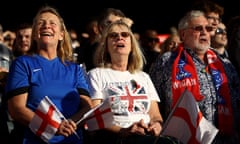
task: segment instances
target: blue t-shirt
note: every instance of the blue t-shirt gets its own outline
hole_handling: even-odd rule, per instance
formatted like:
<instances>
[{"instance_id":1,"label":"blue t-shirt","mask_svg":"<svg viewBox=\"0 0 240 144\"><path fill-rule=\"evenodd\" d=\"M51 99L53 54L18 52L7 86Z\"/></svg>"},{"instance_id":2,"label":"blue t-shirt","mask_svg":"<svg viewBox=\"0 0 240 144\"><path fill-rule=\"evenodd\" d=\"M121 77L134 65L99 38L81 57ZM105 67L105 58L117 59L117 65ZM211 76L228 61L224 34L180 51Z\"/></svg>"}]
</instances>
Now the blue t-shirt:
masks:
<instances>
[{"instance_id":1,"label":"blue t-shirt","mask_svg":"<svg viewBox=\"0 0 240 144\"><path fill-rule=\"evenodd\" d=\"M88 83L85 78L86 75L84 70L78 65L74 63L66 62L65 66L58 57L52 60L45 59L44 57L37 55L31 56L21 56L15 59L11 65L6 86L6 91L8 98L23 93L28 92L27 107L34 111L38 106L41 100L47 95L51 100L57 107L62 114L67 118L68 118L78 111L80 107L80 98L79 94L89 95L89 90ZM50 141L50 143L64 143L81 143L79 139L74 135L71 136L65 139L63 136L54 136ZM34 143L39 141L43 142L39 138L28 129L25 134L24 138ZM81 130L77 129L80 136L81 136Z\"/></svg>"}]
</instances>

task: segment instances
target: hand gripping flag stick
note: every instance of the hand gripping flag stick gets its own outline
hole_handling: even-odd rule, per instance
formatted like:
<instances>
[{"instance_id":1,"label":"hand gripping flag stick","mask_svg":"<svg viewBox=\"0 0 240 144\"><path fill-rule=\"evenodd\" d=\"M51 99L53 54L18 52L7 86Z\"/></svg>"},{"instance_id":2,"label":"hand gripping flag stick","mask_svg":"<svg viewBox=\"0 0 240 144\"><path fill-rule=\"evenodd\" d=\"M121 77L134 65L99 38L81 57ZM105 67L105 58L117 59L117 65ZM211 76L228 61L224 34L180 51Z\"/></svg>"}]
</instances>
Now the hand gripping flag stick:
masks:
<instances>
[{"instance_id":1,"label":"hand gripping flag stick","mask_svg":"<svg viewBox=\"0 0 240 144\"><path fill-rule=\"evenodd\" d=\"M47 97L49 96L46 96L46 100L54 107L56 111L61 117L61 119L68 121L58 109L55 105L56 104L51 103L53 102ZM76 135L79 140L80 138L75 130L74 133L73 131L74 135Z\"/></svg>"}]
</instances>

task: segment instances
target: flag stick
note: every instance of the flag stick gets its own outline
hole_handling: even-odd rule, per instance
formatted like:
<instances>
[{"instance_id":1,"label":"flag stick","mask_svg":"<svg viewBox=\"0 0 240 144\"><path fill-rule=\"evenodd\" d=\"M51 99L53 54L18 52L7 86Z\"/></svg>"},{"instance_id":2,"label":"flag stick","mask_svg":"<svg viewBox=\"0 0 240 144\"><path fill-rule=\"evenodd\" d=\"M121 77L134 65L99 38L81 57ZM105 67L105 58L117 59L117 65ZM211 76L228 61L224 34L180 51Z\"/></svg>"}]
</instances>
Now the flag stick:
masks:
<instances>
[{"instance_id":1,"label":"flag stick","mask_svg":"<svg viewBox=\"0 0 240 144\"><path fill-rule=\"evenodd\" d=\"M56 104L51 103L53 102L47 97L49 96L45 96L46 100L54 107L56 111L61 117L62 118L64 118L62 119L68 121L64 116L58 109L55 105ZM79 140L80 138L76 131L73 132L77 137Z\"/></svg>"}]
</instances>

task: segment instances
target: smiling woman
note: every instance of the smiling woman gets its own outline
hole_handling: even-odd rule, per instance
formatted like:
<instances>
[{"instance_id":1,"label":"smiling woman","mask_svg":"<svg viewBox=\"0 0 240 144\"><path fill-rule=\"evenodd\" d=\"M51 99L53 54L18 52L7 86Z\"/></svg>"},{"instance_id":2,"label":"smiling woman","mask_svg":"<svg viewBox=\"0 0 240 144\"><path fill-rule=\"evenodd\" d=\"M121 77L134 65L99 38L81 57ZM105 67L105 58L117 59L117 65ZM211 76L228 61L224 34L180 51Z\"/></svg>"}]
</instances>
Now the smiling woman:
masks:
<instances>
[{"instance_id":1,"label":"smiling woman","mask_svg":"<svg viewBox=\"0 0 240 144\"><path fill-rule=\"evenodd\" d=\"M83 144L83 139L81 125L77 126L76 121L83 116L84 113L91 109L92 104L89 98L89 86L85 76L85 72L82 67L72 61L72 50L70 38L63 19L60 15L57 10L49 6L43 6L37 13L33 20L31 41L30 48L27 54L16 58L10 68L9 75L6 86L6 95L8 102L8 110L12 118L23 127L22 134L24 134L23 139L20 143L36 144L37 143L66 143ZM52 117L50 113L46 118L39 118L42 120L36 120L35 115L40 113L41 110L47 111L53 114L55 110L58 113L62 113L62 115L57 114ZM41 105L45 100L46 95L51 101L50 105ZM46 129L40 129L47 125L50 126ZM56 118L57 122L54 121Z\"/></svg>"}]
</instances>

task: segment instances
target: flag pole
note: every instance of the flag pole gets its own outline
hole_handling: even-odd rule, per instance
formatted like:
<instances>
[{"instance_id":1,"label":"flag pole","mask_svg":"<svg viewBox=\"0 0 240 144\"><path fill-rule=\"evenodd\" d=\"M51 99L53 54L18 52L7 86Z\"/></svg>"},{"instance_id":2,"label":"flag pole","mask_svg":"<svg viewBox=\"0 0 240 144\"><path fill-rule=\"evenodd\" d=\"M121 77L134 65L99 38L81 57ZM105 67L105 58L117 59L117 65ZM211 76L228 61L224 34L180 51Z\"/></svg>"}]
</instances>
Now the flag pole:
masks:
<instances>
[{"instance_id":1,"label":"flag pole","mask_svg":"<svg viewBox=\"0 0 240 144\"><path fill-rule=\"evenodd\" d=\"M102 107L100 106L104 104L106 100L104 100L104 101L93 108L89 110L89 111L85 113L81 119L76 122L77 125L81 123L79 122L81 122L89 116L97 109L100 107Z\"/></svg>"},{"instance_id":2,"label":"flag pole","mask_svg":"<svg viewBox=\"0 0 240 144\"><path fill-rule=\"evenodd\" d=\"M46 100L54 107L56 111L61 117L62 118L64 118L62 119L68 121L64 116L58 109L55 105L56 104L52 103L52 101L47 97L49 96L45 96ZM76 135L79 140L80 138L76 131L72 132L75 134L73 135Z\"/></svg>"}]
</instances>

